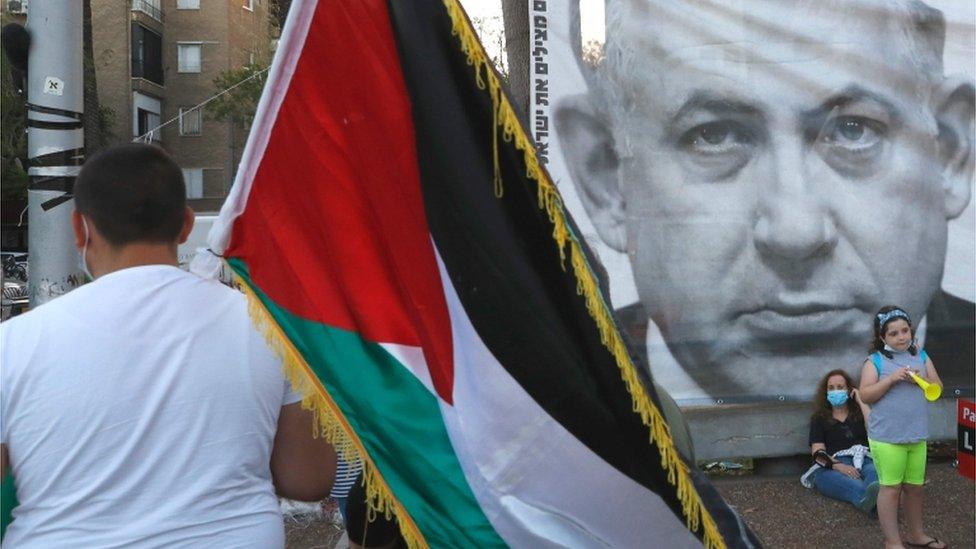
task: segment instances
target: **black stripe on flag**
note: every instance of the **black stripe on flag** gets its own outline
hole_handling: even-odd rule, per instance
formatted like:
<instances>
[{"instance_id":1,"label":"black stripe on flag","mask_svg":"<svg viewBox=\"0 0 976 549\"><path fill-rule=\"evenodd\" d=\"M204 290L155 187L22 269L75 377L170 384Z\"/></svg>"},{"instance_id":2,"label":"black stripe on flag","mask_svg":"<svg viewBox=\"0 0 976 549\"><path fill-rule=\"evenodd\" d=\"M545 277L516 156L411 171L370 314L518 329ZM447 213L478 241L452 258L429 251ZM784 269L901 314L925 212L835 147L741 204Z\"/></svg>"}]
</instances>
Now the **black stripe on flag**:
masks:
<instances>
[{"instance_id":1,"label":"black stripe on flag","mask_svg":"<svg viewBox=\"0 0 976 549\"><path fill-rule=\"evenodd\" d=\"M419 166L428 225L463 306L480 337L502 365L549 415L609 464L639 484L657 493L680 519L684 519L675 486L669 483L657 448L650 441L648 429L632 409L632 402L613 355L607 350L580 294L571 266L560 258L548 214L540 207L536 182L527 178L522 152L502 140L501 130L495 131L492 100L488 92L477 87L474 71L452 33L452 23L441 1L387 1L413 112ZM753 546L759 543L701 475L693 473L694 483L729 546ZM502 198L495 197L493 177L496 168L492 153L496 136L504 192ZM597 265L582 241L591 265ZM654 390L648 391L660 409Z\"/></svg>"},{"instance_id":2,"label":"black stripe on flag","mask_svg":"<svg viewBox=\"0 0 976 549\"><path fill-rule=\"evenodd\" d=\"M681 508L673 486L668 483L657 449L649 442L648 430L634 411L614 358L602 343L583 299L577 294L574 273L560 258L548 216L539 206L535 182L527 179L522 154L498 135L503 198L493 196L493 103L488 93L476 86L474 73L451 33L451 23L441 2L387 2L389 6L407 87L411 96L421 179L429 227L456 290L474 327L492 353L544 410L608 463L638 483L660 494L680 518Z\"/></svg>"}]
</instances>

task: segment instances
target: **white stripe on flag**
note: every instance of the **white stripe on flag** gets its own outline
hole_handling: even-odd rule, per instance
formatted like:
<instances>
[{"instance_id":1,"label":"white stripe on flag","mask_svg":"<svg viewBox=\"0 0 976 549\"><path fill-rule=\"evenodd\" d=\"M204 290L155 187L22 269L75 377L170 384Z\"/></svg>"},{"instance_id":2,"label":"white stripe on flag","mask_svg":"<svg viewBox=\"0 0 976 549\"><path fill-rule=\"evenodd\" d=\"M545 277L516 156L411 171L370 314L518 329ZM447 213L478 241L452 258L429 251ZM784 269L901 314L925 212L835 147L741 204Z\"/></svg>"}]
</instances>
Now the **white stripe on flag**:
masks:
<instances>
[{"instance_id":1,"label":"white stripe on flag","mask_svg":"<svg viewBox=\"0 0 976 549\"><path fill-rule=\"evenodd\" d=\"M451 318L454 349L454 406L439 402L453 446L470 485L482 509L502 538L512 547L701 547L701 543L691 534L660 497L610 466L544 411L495 359L474 329L461 304L438 253L438 263Z\"/></svg>"},{"instance_id":2,"label":"white stripe on flag","mask_svg":"<svg viewBox=\"0 0 976 549\"><path fill-rule=\"evenodd\" d=\"M432 394L436 396L429 370L424 357L423 351L420 347L390 343L379 343L380 346L395 358L398 362L406 367Z\"/></svg>"}]
</instances>

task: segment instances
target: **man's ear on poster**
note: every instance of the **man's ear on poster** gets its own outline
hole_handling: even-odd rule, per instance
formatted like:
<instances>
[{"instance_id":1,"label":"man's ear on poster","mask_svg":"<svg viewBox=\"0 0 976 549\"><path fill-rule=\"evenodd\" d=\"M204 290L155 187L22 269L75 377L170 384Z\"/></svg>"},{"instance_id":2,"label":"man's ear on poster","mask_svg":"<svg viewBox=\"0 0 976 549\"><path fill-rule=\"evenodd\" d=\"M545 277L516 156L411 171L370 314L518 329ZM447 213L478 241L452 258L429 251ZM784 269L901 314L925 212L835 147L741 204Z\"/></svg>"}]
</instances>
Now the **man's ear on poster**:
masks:
<instances>
[{"instance_id":1,"label":"man's ear on poster","mask_svg":"<svg viewBox=\"0 0 976 549\"><path fill-rule=\"evenodd\" d=\"M626 216L624 200L619 183L619 157L614 143L613 136L607 117L595 107L586 94L568 96L561 100L555 110L555 123L567 166L582 204L602 240L610 247L621 252L626 252Z\"/></svg>"},{"instance_id":2,"label":"man's ear on poster","mask_svg":"<svg viewBox=\"0 0 976 549\"><path fill-rule=\"evenodd\" d=\"M974 126L976 126L976 89L972 80L965 77L948 77L937 87L933 96L933 108L939 129L938 142L939 159L942 165L946 217L950 219L957 217L965 210L971 199L974 170L974 144Z\"/></svg>"}]
</instances>

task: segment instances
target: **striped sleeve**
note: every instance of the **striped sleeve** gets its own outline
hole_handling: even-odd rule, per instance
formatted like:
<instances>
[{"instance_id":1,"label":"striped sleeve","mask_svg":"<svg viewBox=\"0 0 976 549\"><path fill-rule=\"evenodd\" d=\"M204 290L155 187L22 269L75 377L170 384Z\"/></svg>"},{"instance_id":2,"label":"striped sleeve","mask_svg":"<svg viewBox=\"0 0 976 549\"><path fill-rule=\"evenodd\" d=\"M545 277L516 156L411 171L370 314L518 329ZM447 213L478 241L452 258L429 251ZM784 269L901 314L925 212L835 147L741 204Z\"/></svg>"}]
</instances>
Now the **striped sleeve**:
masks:
<instances>
[{"instance_id":1,"label":"striped sleeve","mask_svg":"<svg viewBox=\"0 0 976 549\"><path fill-rule=\"evenodd\" d=\"M330 498L343 498L347 497L355 481L362 471L362 463L358 460L352 462L348 462L340 458L337 463L336 475Z\"/></svg>"}]
</instances>

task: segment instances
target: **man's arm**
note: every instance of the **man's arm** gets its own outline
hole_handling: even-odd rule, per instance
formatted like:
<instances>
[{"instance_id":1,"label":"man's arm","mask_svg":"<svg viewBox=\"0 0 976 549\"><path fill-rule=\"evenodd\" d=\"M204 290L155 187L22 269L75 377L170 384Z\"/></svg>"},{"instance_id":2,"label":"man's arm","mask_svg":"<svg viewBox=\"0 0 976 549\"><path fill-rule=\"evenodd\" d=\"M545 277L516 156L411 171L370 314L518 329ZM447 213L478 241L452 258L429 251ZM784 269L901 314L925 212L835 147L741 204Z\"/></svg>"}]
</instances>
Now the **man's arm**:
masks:
<instances>
[{"instance_id":1,"label":"man's arm","mask_svg":"<svg viewBox=\"0 0 976 549\"><path fill-rule=\"evenodd\" d=\"M300 402L282 406L270 462L272 476L276 491L282 497L303 501L317 501L327 497L333 485L336 469L336 454L333 447L325 441L324 436L314 437L312 433L321 431L319 425L315 424L314 415L309 411L303 410Z\"/></svg>"}]
</instances>

